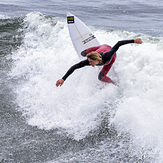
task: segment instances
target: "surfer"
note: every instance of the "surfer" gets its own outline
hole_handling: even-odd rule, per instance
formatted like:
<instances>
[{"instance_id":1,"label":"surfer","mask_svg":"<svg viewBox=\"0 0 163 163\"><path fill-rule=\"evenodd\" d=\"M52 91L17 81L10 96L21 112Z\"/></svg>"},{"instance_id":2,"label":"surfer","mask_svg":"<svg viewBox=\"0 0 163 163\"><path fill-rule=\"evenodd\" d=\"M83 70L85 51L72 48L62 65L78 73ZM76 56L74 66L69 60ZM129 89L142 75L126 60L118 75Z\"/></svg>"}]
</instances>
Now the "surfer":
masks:
<instances>
[{"instance_id":1,"label":"surfer","mask_svg":"<svg viewBox=\"0 0 163 163\"><path fill-rule=\"evenodd\" d=\"M63 77L56 82L56 86L62 86L62 85L69 75L71 75L76 69L81 68L85 66L89 66L90 65L94 67L95 66L99 66L103 65L103 67L98 76L98 79L104 82L111 83L115 83L108 77L106 75L109 71L115 61L116 57L116 52L119 48L120 46L131 43L141 44L142 42L141 38L135 38L137 39L130 40L126 40L118 41L112 48L108 45L106 45L106 44L94 47L89 48L81 52L81 56L86 56L88 58L72 66Z\"/></svg>"}]
</instances>

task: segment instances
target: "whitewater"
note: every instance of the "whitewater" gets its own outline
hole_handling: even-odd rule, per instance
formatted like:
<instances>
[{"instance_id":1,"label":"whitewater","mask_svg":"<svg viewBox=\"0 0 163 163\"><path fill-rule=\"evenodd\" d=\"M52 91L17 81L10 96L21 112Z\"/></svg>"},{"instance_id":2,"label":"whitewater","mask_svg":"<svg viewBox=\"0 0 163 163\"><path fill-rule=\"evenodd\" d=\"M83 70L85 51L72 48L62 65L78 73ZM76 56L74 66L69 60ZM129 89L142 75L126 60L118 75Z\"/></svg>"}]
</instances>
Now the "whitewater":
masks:
<instances>
[{"instance_id":1,"label":"whitewater","mask_svg":"<svg viewBox=\"0 0 163 163\"><path fill-rule=\"evenodd\" d=\"M119 30L114 30L104 29L99 27L89 26L101 44L108 44L112 47L118 40L133 39L139 37L143 39L143 44L139 45L133 44L124 45L117 51L117 58L113 66L114 73L107 74L118 84L116 85L103 83L97 79L99 68L87 67L77 70L67 79L62 87L57 88L55 85L56 81L63 76L70 66L80 61L71 42L65 18L56 17L44 15L38 12L30 12L23 19L22 28L19 28L19 33L23 39L20 47L12 52L12 54L7 56L7 60L12 60L12 67L8 77L12 82L10 86L15 95L15 102L19 107L16 109L21 113L28 125L47 131L53 130L60 135L65 135L73 141L81 142L82 140L91 139L100 135L111 135L101 140L96 149L90 147L82 149L82 152L79 151L74 154L71 150L58 159L50 162L59 162L81 160L88 162L93 158L97 162L102 159L106 161L114 162L115 154L118 161L127 162L163 162L163 122L162 118L163 112L162 105L163 107L163 56L163 37L154 37L141 33L137 33ZM90 154L86 154L89 150Z\"/></svg>"}]
</instances>

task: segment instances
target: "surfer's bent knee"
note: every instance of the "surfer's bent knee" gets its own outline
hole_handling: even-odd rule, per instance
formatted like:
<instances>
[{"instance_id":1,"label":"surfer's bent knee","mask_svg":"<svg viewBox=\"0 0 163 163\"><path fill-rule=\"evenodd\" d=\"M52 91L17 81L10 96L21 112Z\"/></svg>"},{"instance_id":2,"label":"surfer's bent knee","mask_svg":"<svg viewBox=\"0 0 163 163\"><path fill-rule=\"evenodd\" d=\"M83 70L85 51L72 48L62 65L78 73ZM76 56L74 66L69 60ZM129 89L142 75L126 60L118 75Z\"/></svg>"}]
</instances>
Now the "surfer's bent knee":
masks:
<instances>
[{"instance_id":1,"label":"surfer's bent knee","mask_svg":"<svg viewBox=\"0 0 163 163\"><path fill-rule=\"evenodd\" d=\"M101 80L102 80L103 76L104 78L104 73L100 72L98 76L98 79Z\"/></svg>"}]
</instances>

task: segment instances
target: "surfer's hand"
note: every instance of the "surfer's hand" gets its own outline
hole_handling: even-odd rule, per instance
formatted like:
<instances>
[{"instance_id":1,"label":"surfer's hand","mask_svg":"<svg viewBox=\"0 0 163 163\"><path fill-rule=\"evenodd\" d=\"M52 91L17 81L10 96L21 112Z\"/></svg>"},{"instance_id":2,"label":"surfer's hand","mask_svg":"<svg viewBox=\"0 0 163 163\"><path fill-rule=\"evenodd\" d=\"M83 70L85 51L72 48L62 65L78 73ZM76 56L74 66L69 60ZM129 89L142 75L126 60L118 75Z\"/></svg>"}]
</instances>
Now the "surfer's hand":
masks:
<instances>
[{"instance_id":1,"label":"surfer's hand","mask_svg":"<svg viewBox=\"0 0 163 163\"><path fill-rule=\"evenodd\" d=\"M134 43L141 44L142 44L142 42L141 38L136 38L135 40L134 38Z\"/></svg>"},{"instance_id":2,"label":"surfer's hand","mask_svg":"<svg viewBox=\"0 0 163 163\"><path fill-rule=\"evenodd\" d=\"M59 86L63 86L61 85L65 82L64 81L63 79L59 79L56 83L57 88Z\"/></svg>"}]
</instances>

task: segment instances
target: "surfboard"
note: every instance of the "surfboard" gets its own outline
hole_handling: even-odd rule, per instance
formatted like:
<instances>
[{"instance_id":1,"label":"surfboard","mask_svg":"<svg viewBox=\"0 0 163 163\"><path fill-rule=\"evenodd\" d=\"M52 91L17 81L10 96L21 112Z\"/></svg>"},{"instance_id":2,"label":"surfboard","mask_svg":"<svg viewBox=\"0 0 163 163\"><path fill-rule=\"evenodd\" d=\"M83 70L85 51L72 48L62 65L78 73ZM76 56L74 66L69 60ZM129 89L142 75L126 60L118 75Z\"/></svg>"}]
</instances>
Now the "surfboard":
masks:
<instances>
[{"instance_id":1,"label":"surfboard","mask_svg":"<svg viewBox=\"0 0 163 163\"><path fill-rule=\"evenodd\" d=\"M67 20L68 28L70 36L71 39L74 47L79 57L81 57L81 52L86 49L91 48L89 47L99 46L100 44L96 37L88 27L78 18L74 15L68 12L67 15Z\"/></svg>"}]
</instances>

